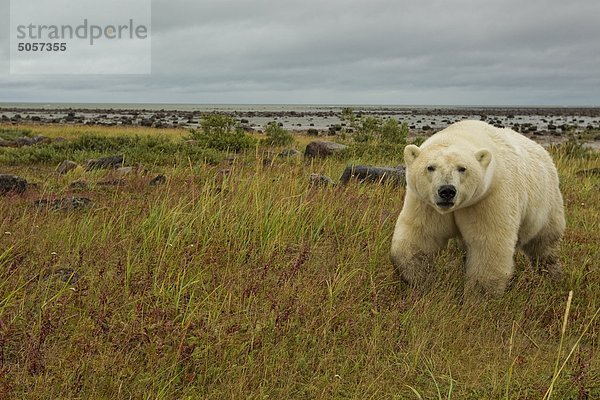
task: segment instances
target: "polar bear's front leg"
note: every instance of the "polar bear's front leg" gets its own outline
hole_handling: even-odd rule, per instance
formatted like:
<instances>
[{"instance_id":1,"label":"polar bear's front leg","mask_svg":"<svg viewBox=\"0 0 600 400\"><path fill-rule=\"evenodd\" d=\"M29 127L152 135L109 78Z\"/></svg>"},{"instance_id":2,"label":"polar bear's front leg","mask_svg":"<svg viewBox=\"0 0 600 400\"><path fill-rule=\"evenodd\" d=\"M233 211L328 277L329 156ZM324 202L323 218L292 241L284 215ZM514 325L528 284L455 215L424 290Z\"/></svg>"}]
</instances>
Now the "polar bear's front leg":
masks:
<instances>
[{"instance_id":1,"label":"polar bear's front leg","mask_svg":"<svg viewBox=\"0 0 600 400\"><path fill-rule=\"evenodd\" d=\"M514 272L514 257L515 241L506 240L501 243L495 240L492 242L491 238L481 237L474 240L467 240L467 250L466 273L465 292L470 293L482 290L485 294L499 295L504 292Z\"/></svg>"},{"instance_id":2,"label":"polar bear's front leg","mask_svg":"<svg viewBox=\"0 0 600 400\"><path fill-rule=\"evenodd\" d=\"M452 214L442 215L416 197L411 191L407 190L403 208L397 221L392 239L391 254L391 260L400 278L413 286L419 286L426 280L429 265L434 255L440 250L446 247L449 239L458 235L458 231Z\"/></svg>"},{"instance_id":3,"label":"polar bear's front leg","mask_svg":"<svg viewBox=\"0 0 600 400\"><path fill-rule=\"evenodd\" d=\"M514 210L518 207L495 202L493 198L489 197L476 205L456 212L455 216L456 222L467 248L466 275L465 292L469 293L481 289L487 294L498 295L504 292L514 272L514 256L517 240L519 224L519 216Z\"/></svg>"}]
</instances>

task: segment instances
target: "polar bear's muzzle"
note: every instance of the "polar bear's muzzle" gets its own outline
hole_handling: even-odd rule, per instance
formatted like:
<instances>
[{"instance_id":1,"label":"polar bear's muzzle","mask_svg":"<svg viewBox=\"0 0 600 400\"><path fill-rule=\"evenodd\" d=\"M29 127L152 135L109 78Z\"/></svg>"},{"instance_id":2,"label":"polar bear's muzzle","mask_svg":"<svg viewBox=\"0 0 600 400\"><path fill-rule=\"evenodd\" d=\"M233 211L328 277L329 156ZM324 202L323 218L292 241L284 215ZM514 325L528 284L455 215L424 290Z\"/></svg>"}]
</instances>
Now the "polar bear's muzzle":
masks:
<instances>
[{"instance_id":1,"label":"polar bear's muzzle","mask_svg":"<svg viewBox=\"0 0 600 400\"><path fill-rule=\"evenodd\" d=\"M457 192L455 186L451 185L443 185L438 188L436 195L437 194L435 203L440 209L444 210L448 210L452 208L455 204L455 199Z\"/></svg>"}]
</instances>

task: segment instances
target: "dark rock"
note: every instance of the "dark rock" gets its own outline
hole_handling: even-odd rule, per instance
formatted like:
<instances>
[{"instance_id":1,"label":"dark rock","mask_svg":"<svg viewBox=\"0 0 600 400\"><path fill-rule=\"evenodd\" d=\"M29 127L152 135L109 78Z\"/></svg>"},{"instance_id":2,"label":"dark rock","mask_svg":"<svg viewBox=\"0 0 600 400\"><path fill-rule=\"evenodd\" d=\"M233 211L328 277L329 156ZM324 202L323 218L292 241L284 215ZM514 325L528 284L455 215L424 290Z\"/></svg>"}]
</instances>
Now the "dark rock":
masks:
<instances>
[{"instance_id":1,"label":"dark rock","mask_svg":"<svg viewBox=\"0 0 600 400\"><path fill-rule=\"evenodd\" d=\"M50 271L44 276L44 280L48 280L57 279L65 283L76 284L80 278L80 274L76 271L70 268L61 268L54 271Z\"/></svg>"},{"instance_id":2,"label":"dark rock","mask_svg":"<svg viewBox=\"0 0 600 400\"><path fill-rule=\"evenodd\" d=\"M231 169L227 168L225 169L220 169L215 175L216 178L221 179L222 179L229 176L231 173Z\"/></svg>"},{"instance_id":3,"label":"dark rock","mask_svg":"<svg viewBox=\"0 0 600 400\"><path fill-rule=\"evenodd\" d=\"M102 169L117 168L123 166L124 159L124 155L117 155L115 156L110 156L97 159L86 160L85 165L86 170Z\"/></svg>"},{"instance_id":4,"label":"dark rock","mask_svg":"<svg viewBox=\"0 0 600 400\"><path fill-rule=\"evenodd\" d=\"M89 185L86 181L82 180L76 180L72 182L71 182L69 186L69 189L74 190L85 190L89 189Z\"/></svg>"},{"instance_id":5,"label":"dark rock","mask_svg":"<svg viewBox=\"0 0 600 400\"><path fill-rule=\"evenodd\" d=\"M0 147L18 147L18 146L15 141L11 140L6 140L0 139Z\"/></svg>"},{"instance_id":6,"label":"dark rock","mask_svg":"<svg viewBox=\"0 0 600 400\"><path fill-rule=\"evenodd\" d=\"M130 166L126 167L120 167L115 170L114 174L115 178L120 179L124 178L125 177L133 172L134 168Z\"/></svg>"},{"instance_id":7,"label":"dark rock","mask_svg":"<svg viewBox=\"0 0 600 400\"><path fill-rule=\"evenodd\" d=\"M91 205L92 201L88 198L82 197L67 197L67 198L48 200L50 199L44 199L38 200L34 202L34 206L41 208L45 208L49 209L53 211L68 211L85 208Z\"/></svg>"},{"instance_id":8,"label":"dark rock","mask_svg":"<svg viewBox=\"0 0 600 400\"><path fill-rule=\"evenodd\" d=\"M340 184L347 184L351 179L355 179L360 182L391 183L395 185L404 186L406 182L405 171L405 167L401 166L397 167L380 167L372 166L353 165L346 167L340 179Z\"/></svg>"},{"instance_id":9,"label":"dark rock","mask_svg":"<svg viewBox=\"0 0 600 400\"><path fill-rule=\"evenodd\" d=\"M309 177L309 186L314 187L325 187L334 186L335 184L331 178L325 175L318 174L316 173L312 173Z\"/></svg>"},{"instance_id":10,"label":"dark rock","mask_svg":"<svg viewBox=\"0 0 600 400\"><path fill-rule=\"evenodd\" d=\"M0 140L0 147L18 147L29 146L34 145L40 143L49 142L50 140L49 138L39 135L33 137L20 137L13 140L8 141L4 140Z\"/></svg>"},{"instance_id":11,"label":"dark rock","mask_svg":"<svg viewBox=\"0 0 600 400\"><path fill-rule=\"evenodd\" d=\"M10 193L23 193L27 188L27 182L25 179L18 176L5 174L0 174L0 195L4 195Z\"/></svg>"},{"instance_id":12,"label":"dark rock","mask_svg":"<svg viewBox=\"0 0 600 400\"><path fill-rule=\"evenodd\" d=\"M61 175L65 174L74 169L78 167L78 164L72 161L68 160L65 160L57 167L56 172Z\"/></svg>"},{"instance_id":13,"label":"dark rock","mask_svg":"<svg viewBox=\"0 0 600 400\"><path fill-rule=\"evenodd\" d=\"M587 169L578 171L576 174L578 176L585 176L600 175L600 167L596 167L596 168Z\"/></svg>"},{"instance_id":14,"label":"dark rock","mask_svg":"<svg viewBox=\"0 0 600 400\"><path fill-rule=\"evenodd\" d=\"M162 174L158 174L157 176L152 179L149 183L149 185L154 186L165 184L167 180L166 176Z\"/></svg>"},{"instance_id":15,"label":"dark rock","mask_svg":"<svg viewBox=\"0 0 600 400\"><path fill-rule=\"evenodd\" d=\"M97 183L98 186L118 186L123 184L126 182L122 179L107 179L109 180L102 181Z\"/></svg>"},{"instance_id":16,"label":"dark rock","mask_svg":"<svg viewBox=\"0 0 600 400\"><path fill-rule=\"evenodd\" d=\"M318 136L319 132L317 129L311 128L307 130L307 134L311 136ZM311 126L314 126L314 124L311 124Z\"/></svg>"},{"instance_id":17,"label":"dark rock","mask_svg":"<svg viewBox=\"0 0 600 400\"><path fill-rule=\"evenodd\" d=\"M294 157L298 157L302 155L303 154L299 151L295 149L286 149L277 155L280 157L290 157L290 158Z\"/></svg>"},{"instance_id":18,"label":"dark rock","mask_svg":"<svg viewBox=\"0 0 600 400\"><path fill-rule=\"evenodd\" d=\"M313 141L308 144L304 153L306 157L326 157L338 153L343 150L347 148L347 146L340 144L332 142L320 141Z\"/></svg>"}]
</instances>

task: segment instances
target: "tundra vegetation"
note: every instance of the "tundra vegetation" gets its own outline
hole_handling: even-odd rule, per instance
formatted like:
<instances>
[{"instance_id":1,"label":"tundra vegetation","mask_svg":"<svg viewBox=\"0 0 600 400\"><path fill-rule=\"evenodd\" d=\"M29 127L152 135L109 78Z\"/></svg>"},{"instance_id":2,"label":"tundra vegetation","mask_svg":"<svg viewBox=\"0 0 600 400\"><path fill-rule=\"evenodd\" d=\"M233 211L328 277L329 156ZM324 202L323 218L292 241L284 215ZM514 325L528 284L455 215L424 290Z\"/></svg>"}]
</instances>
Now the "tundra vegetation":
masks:
<instances>
[{"instance_id":1,"label":"tundra vegetation","mask_svg":"<svg viewBox=\"0 0 600 400\"><path fill-rule=\"evenodd\" d=\"M484 301L462 301L463 254L456 242L443 251L434 267L437 279L431 288L416 292L398 282L388 257L394 224L402 205L404 189L390 184L362 183L320 187L307 184L311 172L337 178L349 163L399 166L404 143L414 140L401 123L358 118L350 111L355 127L332 138L350 145L336 156L306 160L296 155L282 156L281 151L292 146L301 151L312 138L294 134L292 143L276 124L267 127L267 135L247 134L228 116L208 115L198 131L147 128L38 125L0 126L1 140L42 135L51 140L23 147L0 147L0 173L22 176L30 183L24 193L6 193L0 199L0 398L162 398L217 398L504 399L600 399L600 252L599 155L573 141L550 149L560 174L568 227L559 253L564 269L563 282L553 282L533 269L522 254L516 254L516 275L505 296ZM80 166L65 174L56 174L56 166L67 158L81 165L88 159L120 154L131 169L87 170Z\"/></svg>"}]
</instances>

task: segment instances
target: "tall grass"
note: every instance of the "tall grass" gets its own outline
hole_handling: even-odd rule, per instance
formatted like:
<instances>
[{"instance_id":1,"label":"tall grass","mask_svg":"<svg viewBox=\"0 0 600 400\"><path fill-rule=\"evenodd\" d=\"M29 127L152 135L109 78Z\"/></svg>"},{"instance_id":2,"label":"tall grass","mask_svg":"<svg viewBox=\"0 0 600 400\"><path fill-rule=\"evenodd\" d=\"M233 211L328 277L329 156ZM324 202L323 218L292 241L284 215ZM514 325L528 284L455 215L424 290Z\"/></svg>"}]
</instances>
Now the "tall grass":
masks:
<instances>
[{"instance_id":1,"label":"tall grass","mask_svg":"<svg viewBox=\"0 0 600 400\"><path fill-rule=\"evenodd\" d=\"M503 297L485 302L462 302L462 255L455 243L441 254L434 267L436 279L431 290L411 291L397 282L388 259L391 236L404 191L390 186L352 184L334 188L310 188L307 177L312 171L338 177L346 164L343 159L314 160L307 164L277 159L266 168L259 156L241 154L228 166L180 159L152 168L169 176L166 186L149 187L145 175L132 175L123 186L100 186L81 192L95 202L91 208L62 213L33 207L34 198L70 194L69 180L82 176L91 182L105 180L103 171L56 178L51 164L3 166L4 171L23 174L42 183L23 195L0 198L0 398L333 398L464 399L595 398L600 396L599 326L597 317L600 297L598 175L577 176L577 171L598 166L598 158L580 157L555 151L566 203L568 228L560 254L565 273L564 283L554 283L534 271L521 254L516 257L517 271L512 287ZM573 294L565 317L565 300L570 290Z\"/></svg>"}]
</instances>

